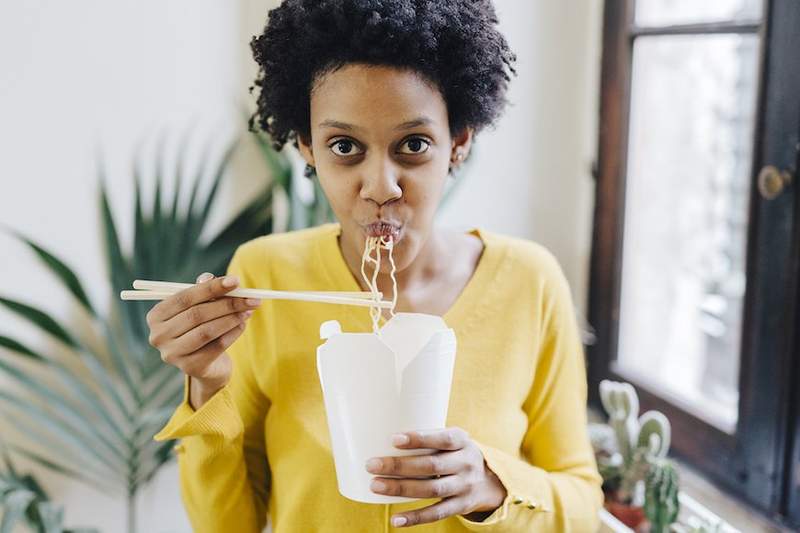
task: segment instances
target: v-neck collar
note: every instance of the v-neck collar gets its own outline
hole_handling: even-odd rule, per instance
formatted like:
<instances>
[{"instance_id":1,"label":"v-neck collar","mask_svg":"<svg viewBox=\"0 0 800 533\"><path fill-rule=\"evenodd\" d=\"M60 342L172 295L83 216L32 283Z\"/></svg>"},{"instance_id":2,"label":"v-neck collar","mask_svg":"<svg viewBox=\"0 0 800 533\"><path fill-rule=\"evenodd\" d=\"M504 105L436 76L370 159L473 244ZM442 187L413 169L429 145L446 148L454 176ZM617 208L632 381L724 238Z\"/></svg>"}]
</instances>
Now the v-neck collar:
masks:
<instances>
[{"instance_id":1,"label":"v-neck collar","mask_svg":"<svg viewBox=\"0 0 800 533\"><path fill-rule=\"evenodd\" d=\"M480 238L485 246L472 275L454 302L442 317L446 324L456 324L468 317L481 306L482 300L488 294L482 294L481 287L486 288L491 285L503 257L498 243L485 231L477 227L466 232ZM320 262L335 290L348 291L359 291L363 290L349 268L339 246L338 237L341 232L341 224L330 222L322 233L317 246ZM363 317L363 321L372 328L368 308L362 309L347 305L354 318ZM387 320L382 314L378 325L383 326Z\"/></svg>"}]
</instances>

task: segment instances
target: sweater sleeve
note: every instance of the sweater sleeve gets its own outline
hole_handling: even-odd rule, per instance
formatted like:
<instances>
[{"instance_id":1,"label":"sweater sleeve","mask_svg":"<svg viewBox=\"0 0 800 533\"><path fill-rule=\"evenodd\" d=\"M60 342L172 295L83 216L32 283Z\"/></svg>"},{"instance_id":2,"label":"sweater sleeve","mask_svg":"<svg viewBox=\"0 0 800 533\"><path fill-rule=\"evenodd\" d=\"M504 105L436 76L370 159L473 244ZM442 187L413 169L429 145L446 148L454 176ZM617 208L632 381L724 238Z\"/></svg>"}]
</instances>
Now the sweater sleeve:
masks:
<instances>
[{"instance_id":1,"label":"sweater sleeve","mask_svg":"<svg viewBox=\"0 0 800 533\"><path fill-rule=\"evenodd\" d=\"M266 524L269 481L269 467L266 456L264 437L264 422L271 402L256 382L256 371L253 365L255 340L251 323L227 351L234 363L230 382L196 411L190 405L188 399L190 376L184 378L184 399L164 428L153 437L157 441L181 439L176 447L182 500L193 529L196 533L228 531L234 523L237 531L244 533L261 532ZM228 274L238 276L242 285L248 286L247 274L241 268L241 247L234 256L228 268ZM256 320L260 307L250 320Z\"/></svg>"},{"instance_id":2,"label":"sweater sleeve","mask_svg":"<svg viewBox=\"0 0 800 533\"><path fill-rule=\"evenodd\" d=\"M587 387L584 357L569 286L560 268L553 257L545 285L541 342L533 384L523 407L528 419L528 426L518 453L512 453L478 442L486 464L498 477L507 490L507 496L499 508L481 522L473 522L462 516L457 517L467 530L496 533L532 531L570 533L595 533L599 527L599 511L603 503L602 479L598 473L587 430Z\"/></svg>"}]
</instances>

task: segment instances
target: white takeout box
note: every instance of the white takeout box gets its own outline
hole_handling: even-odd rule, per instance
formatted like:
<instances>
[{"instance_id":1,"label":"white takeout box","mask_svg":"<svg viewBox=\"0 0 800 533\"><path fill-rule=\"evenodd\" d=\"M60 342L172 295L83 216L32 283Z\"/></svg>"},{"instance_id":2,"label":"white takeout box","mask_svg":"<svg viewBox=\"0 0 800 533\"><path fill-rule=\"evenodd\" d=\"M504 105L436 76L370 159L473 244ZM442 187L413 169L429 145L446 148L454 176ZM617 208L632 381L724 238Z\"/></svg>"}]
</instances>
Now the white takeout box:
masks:
<instances>
[{"instance_id":1,"label":"white takeout box","mask_svg":"<svg viewBox=\"0 0 800 533\"><path fill-rule=\"evenodd\" d=\"M419 499L376 494L369 489L373 475L366 470L365 463L370 457L430 454L430 449L401 450L391 444L391 434L405 431L445 428L456 349L456 335L439 316L416 313L396 313L380 330L380 336L374 333L343 333L338 320L325 321L320 328L321 338L327 341L317 348L317 366L323 393L339 491L343 496L356 501L370 503L393 503L414 501Z\"/></svg>"}]
</instances>

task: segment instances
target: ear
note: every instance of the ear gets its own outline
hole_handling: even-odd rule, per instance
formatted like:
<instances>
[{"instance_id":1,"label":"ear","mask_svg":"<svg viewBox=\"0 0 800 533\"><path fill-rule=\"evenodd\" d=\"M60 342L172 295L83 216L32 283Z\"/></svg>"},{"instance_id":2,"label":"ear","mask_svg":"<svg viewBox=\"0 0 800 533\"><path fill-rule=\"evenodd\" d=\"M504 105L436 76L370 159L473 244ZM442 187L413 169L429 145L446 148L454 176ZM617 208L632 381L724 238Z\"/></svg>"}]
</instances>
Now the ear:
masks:
<instances>
[{"instance_id":1,"label":"ear","mask_svg":"<svg viewBox=\"0 0 800 533\"><path fill-rule=\"evenodd\" d=\"M459 133L452 138L451 147L451 159L454 159L457 153L461 153L463 156L462 161L466 159L469 153L473 136L473 128L469 127L466 127Z\"/></svg>"},{"instance_id":2,"label":"ear","mask_svg":"<svg viewBox=\"0 0 800 533\"><path fill-rule=\"evenodd\" d=\"M311 139L298 134L297 137L298 145L298 149L300 153L305 160L308 165L315 167L313 151Z\"/></svg>"}]
</instances>

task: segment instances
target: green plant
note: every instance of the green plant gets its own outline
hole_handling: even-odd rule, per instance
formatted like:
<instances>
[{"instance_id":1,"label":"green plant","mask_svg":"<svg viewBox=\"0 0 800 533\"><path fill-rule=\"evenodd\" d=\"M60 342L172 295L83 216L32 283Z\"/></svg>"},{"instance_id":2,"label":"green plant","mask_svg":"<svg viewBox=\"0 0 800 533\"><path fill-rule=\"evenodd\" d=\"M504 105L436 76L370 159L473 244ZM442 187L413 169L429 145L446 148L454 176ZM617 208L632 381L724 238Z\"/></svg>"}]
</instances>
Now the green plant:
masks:
<instances>
[{"instance_id":1,"label":"green plant","mask_svg":"<svg viewBox=\"0 0 800 533\"><path fill-rule=\"evenodd\" d=\"M680 507L678 496L678 474L674 467L669 461L658 459L653 462L647 474L645 482L646 489L644 510L651 526L650 533L668 533L671 525L677 520Z\"/></svg>"},{"instance_id":2,"label":"green plant","mask_svg":"<svg viewBox=\"0 0 800 533\"><path fill-rule=\"evenodd\" d=\"M607 424L591 424L589 431L597 462L599 472L603 478L603 488L607 498L625 505L642 505L654 531L660 533L667 531L677 518L679 509L678 494L678 477L673 465L665 458L670 446L671 430L668 419L659 411L648 411L639 417L639 399L632 384L603 380L599 388L601 402L609 418Z\"/></svg>"},{"instance_id":3,"label":"green plant","mask_svg":"<svg viewBox=\"0 0 800 533\"><path fill-rule=\"evenodd\" d=\"M164 170L162 152L158 154L155 190L151 207L145 213L140 189L141 173L138 157L134 166L135 196L134 234L131 254L123 252L106 190L104 173L100 164L100 208L112 299L109 315L101 314L86 293L80 280L64 261L17 231L7 230L25 243L74 298L91 323L92 335L80 336L53 316L27 303L0 296L0 305L60 343L64 349L53 353L41 353L8 336L0 334L0 345L7 355L0 358L0 372L21 388L19 393L4 387L0 392L0 409L7 423L32 442L48 442L48 452L35 452L27 446L9 443L9 449L45 467L108 493L127 498L127 531L134 532L136 494L172 456L173 442L153 442L152 433L164 425L182 398L183 380L178 370L163 363L158 352L149 345L145 315L154 302L122 301L117 296L122 289L130 289L134 279L164 279L193 282L200 270L223 274L235 249L243 242L273 231L272 203L273 183L287 181L290 168L281 154L268 154L274 179L217 234L201 242L201 236L215 204L218 189L239 140L231 143L213 169L210 190L201 196L198 186L205 181L207 159L202 163L184 210L180 207L183 167L180 158L175 169L175 191L169 207L163 206L161 186ZM22 493L5 502L6 514L19 507L29 493Z\"/></svg>"},{"instance_id":4,"label":"green plant","mask_svg":"<svg viewBox=\"0 0 800 533\"><path fill-rule=\"evenodd\" d=\"M24 524L30 529L39 533L96 533L95 529L64 529L62 524L63 516L63 509L50 501L48 496L32 475L19 473L4 446L0 441L0 457L2 461L0 465L0 506L3 510L0 520L0 533L10 533L17 524Z\"/></svg>"}]
</instances>

